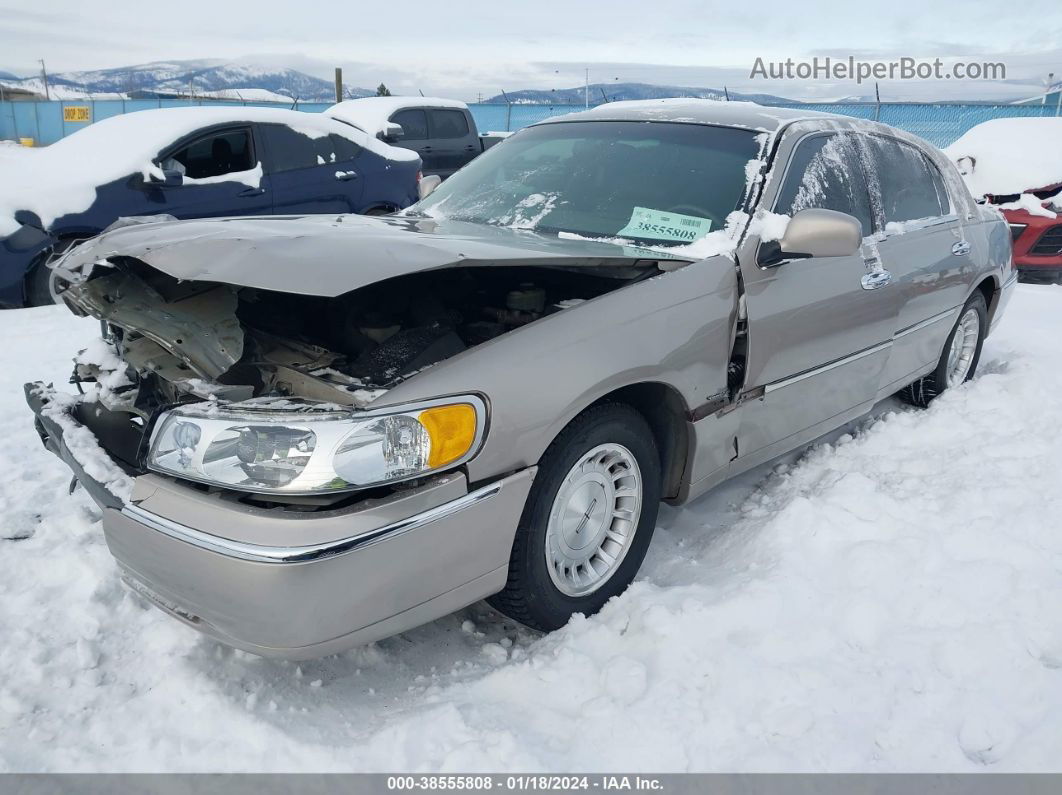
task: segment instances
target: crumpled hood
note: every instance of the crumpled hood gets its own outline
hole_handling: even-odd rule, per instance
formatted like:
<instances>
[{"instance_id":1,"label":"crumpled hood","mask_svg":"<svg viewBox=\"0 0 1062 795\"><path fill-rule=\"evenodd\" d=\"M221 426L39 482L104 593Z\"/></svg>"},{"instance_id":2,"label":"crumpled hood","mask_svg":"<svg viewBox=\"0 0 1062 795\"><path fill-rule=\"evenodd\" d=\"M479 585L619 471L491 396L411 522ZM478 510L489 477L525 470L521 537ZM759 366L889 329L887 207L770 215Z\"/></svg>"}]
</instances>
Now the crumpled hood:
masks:
<instances>
[{"instance_id":1,"label":"crumpled hood","mask_svg":"<svg viewBox=\"0 0 1062 795\"><path fill-rule=\"evenodd\" d=\"M115 256L131 256L177 279L216 282L298 294L333 297L382 280L415 272L452 266L501 265L631 266L637 260L676 260L668 254L605 242L560 238L530 231L432 218L316 215L226 218L138 224L115 229L73 249L61 265L70 272Z\"/></svg>"}]
</instances>

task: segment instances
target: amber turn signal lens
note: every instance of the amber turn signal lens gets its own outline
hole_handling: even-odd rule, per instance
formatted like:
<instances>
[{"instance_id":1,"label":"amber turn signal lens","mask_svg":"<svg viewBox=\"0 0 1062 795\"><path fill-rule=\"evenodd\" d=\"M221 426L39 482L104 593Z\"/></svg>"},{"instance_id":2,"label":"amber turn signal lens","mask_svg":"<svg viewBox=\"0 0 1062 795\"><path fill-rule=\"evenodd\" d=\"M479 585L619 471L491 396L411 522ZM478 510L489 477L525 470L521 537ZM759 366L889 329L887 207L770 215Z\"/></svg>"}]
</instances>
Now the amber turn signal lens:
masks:
<instances>
[{"instance_id":1,"label":"amber turn signal lens","mask_svg":"<svg viewBox=\"0 0 1062 795\"><path fill-rule=\"evenodd\" d=\"M470 450L475 440L477 421L475 408L469 404L464 403L428 408L421 412L417 418L427 431L431 442L428 464L431 469L436 469L459 459Z\"/></svg>"}]
</instances>

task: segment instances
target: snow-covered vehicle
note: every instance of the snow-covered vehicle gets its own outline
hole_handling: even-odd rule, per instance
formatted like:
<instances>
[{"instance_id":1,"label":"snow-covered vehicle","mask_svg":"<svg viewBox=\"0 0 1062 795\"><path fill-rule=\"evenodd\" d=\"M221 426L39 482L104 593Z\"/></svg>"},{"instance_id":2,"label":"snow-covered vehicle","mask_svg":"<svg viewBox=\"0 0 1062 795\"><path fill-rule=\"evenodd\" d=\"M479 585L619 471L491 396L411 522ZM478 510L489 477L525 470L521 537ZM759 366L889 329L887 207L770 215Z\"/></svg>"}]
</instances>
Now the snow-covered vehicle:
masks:
<instances>
[{"instance_id":1,"label":"snow-covered vehicle","mask_svg":"<svg viewBox=\"0 0 1062 795\"><path fill-rule=\"evenodd\" d=\"M465 102L433 97L406 97L388 96L359 98L338 103L323 112L328 116L354 125L384 142L416 152L422 161L424 174L445 179L487 149L503 140L509 134L493 132L479 134L475 119Z\"/></svg>"},{"instance_id":2,"label":"snow-covered vehicle","mask_svg":"<svg viewBox=\"0 0 1062 795\"><path fill-rule=\"evenodd\" d=\"M1012 235L1015 265L1023 278L1032 281L1062 279L1062 172L1062 118L1055 117L995 119L975 126L945 150L958 167L973 194L1000 208L1009 224Z\"/></svg>"},{"instance_id":3,"label":"snow-covered vehicle","mask_svg":"<svg viewBox=\"0 0 1062 795\"><path fill-rule=\"evenodd\" d=\"M532 628L555 629L577 612L593 613L632 582L650 542L660 500L679 504L857 417L894 392L918 406L973 376L985 337L1001 314L1016 281L1006 223L973 201L954 166L933 146L881 124L739 103L679 100L612 104L531 126L492 149L402 214L379 218L357 216L207 220L136 226L107 233L71 253L67 269L79 277L62 296L73 311L103 320L104 338L76 359L77 397L38 382L25 385L38 433L102 507L106 541L131 585L171 615L229 644L268 656L311 657L393 634L483 599Z\"/></svg>"},{"instance_id":4,"label":"snow-covered vehicle","mask_svg":"<svg viewBox=\"0 0 1062 795\"><path fill-rule=\"evenodd\" d=\"M167 215L182 219L239 215L329 213L382 213L404 208L417 199L420 162L415 153L391 146L326 116L290 110L247 107L187 107L140 111L101 120L43 149L20 151L20 157L6 156L0 164L0 306L40 305L54 302L63 282L60 258L73 244L96 235L122 217Z\"/></svg>"}]
</instances>

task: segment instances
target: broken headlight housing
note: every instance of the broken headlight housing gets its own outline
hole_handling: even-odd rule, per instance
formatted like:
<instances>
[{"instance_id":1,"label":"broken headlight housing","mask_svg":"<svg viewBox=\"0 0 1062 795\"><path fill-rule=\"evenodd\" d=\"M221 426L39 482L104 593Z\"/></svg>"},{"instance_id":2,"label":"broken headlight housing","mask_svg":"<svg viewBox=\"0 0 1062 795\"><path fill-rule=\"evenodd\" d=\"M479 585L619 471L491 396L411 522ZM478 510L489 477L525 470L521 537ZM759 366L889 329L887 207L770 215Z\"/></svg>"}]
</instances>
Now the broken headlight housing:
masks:
<instances>
[{"instance_id":1,"label":"broken headlight housing","mask_svg":"<svg viewBox=\"0 0 1062 795\"><path fill-rule=\"evenodd\" d=\"M158 472L231 489L267 494L310 495L347 491L415 478L465 462L477 452L484 436L486 408L482 400L474 396L463 396L373 412L361 412L299 404L277 409L275 403L249 401L237 404L182 407L163 413L155 427L148 457L148 468Z\"/></svg>"}]
</instances>

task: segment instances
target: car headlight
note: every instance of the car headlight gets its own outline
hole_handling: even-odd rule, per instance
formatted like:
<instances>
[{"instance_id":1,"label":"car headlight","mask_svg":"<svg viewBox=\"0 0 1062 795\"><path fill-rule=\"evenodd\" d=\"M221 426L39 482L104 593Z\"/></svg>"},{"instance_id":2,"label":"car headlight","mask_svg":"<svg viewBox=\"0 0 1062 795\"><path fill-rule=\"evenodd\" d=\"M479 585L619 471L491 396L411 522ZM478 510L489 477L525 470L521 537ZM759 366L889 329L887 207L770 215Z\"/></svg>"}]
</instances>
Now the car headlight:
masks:
<instances>
[{"instance_id":1,"label":"car headlight","mask_svg":"<svg viewBox=\"0 0 1062 795\"><path fill-rule=\"evenodd\" d=\"M276 410L266 402L177 408L162 414L153 435L148 458L149 469L189 479L256 493L297 494L321 494L356 489L414 478L463 463L477 452L485 431L485 404L476 396L462 396L376 412L359 412L298 406L291 410Z\"/></svg>"}]
</instances>

